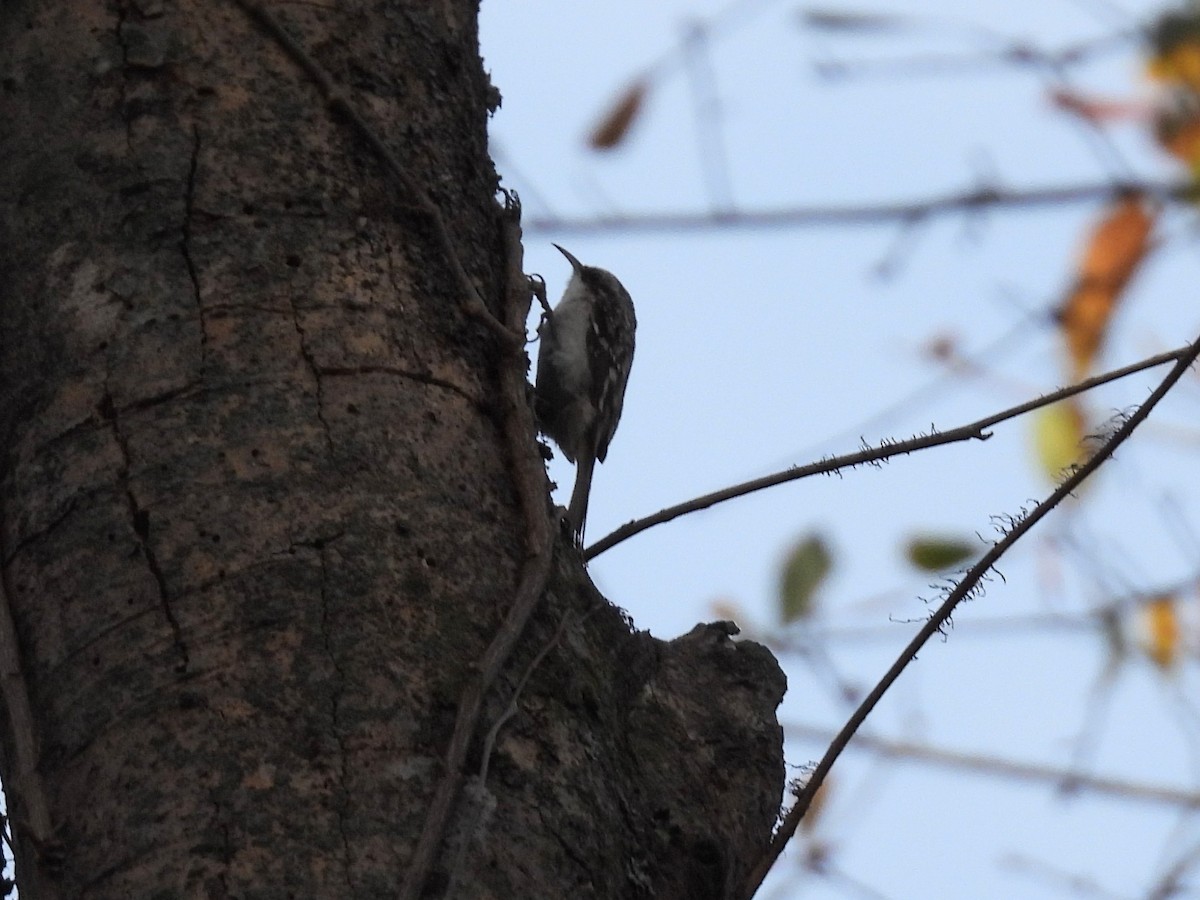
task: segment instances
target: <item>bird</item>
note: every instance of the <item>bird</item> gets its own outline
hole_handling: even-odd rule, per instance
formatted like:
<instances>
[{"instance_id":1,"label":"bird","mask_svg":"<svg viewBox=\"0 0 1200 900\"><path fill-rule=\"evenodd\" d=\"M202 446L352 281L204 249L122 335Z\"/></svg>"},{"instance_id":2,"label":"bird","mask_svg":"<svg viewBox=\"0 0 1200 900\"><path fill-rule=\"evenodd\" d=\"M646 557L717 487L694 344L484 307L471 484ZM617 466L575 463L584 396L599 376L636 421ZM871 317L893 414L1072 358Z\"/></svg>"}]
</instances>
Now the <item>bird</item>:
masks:
<instances>
[{"instance_id":1,"label":"bird","mask_svg":"<svg viewBox=\"0 0 1200 900\"><path fill-rule=\"evenodd\" d=\"M572 274L558 304L544 315L538 329L539 351L534 398L534 410L540 431L553 440L576 467L576 478L566 516L576 541L582 542L594 466L604 461L620 419L635 349L636 314L631 296L618 279L606 270L583 264L563 247L553 244L572 266Z\"/></svg>"}]
</instances>

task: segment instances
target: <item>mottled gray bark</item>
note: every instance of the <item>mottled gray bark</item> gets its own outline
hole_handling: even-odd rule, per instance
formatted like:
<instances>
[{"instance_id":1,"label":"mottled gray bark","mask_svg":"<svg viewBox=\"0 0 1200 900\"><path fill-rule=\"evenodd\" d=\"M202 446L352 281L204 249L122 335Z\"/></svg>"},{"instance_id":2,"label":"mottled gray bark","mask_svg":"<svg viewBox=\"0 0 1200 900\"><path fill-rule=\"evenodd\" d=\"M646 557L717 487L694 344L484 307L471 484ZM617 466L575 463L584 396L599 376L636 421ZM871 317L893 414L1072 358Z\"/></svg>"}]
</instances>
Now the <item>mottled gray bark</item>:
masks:
<instances>
[{"instance_id":1,"label":"mottled gray bark","mask_svg":"<svg viewBox=\"0 0 1200 900\"><path fill-rule=\"evenodd\" d=\"M4 608L0 615L3 765L24 897L394 897L418 837L463 689L507 609L527 547L501 424L496 371L506 360L495 335L471 317L428 217L276 43L233 2L8 2L0 4L0 544ZM563 547L548 592L489 703L467 766L471 775L430 883L472 897L722 897L769 835L784 776L775 709L783 679L768 653L707 630L668 645L635 633L586 581L575 553ZM490 88L479 60L473 2L281 3L275 11L369 120L440 214L476 289L494 307L503 295L503 245L485 134ZM493 742L486 739L532 659L547 650Z\"/></svg>"}]
</instances>

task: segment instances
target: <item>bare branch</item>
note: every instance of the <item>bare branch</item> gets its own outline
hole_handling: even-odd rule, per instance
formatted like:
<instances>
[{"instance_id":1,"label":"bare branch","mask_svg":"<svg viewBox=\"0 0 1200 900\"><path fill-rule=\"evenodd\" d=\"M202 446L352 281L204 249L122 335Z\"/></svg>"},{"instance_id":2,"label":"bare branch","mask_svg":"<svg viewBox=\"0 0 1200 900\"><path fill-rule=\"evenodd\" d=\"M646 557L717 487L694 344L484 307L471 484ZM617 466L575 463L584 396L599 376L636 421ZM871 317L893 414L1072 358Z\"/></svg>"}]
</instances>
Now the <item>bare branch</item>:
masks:
<instances>
[{"instance_id":1,"label":"bare branch","mask_svg":"<svg viewBox=\"0 0 1200 900\"><path fill-rule=\"evenodd\" d=\"M1162 202L1193 199L1197 189L1192 182L1164 183L1116 183L1108 181L1019 190L1010 190L987 186L932 197L856 206L799 206L752 210L728 210L630 215L610 215L588 218L531 217L524 225L530 235L547 234L562 235L619 233L623 235L650 232L683 233L738 229L764 229L860 226L918 222L929 218L958 213L971 213L986 209L1030 209L1062 206L1069 203L1105 203L1134 190Z\"/></svg>"},{"instance_id":2,"label":"bare branch","mask_svg":"<svg viewBox=\"0 0 1200 900\"><path fill-rule=\"evenodd\" d=\"M883 756L905 759L937 766L1028 781L1039 782L1064 788L1081 789L1130 800L1169 805L1188 809L1200 807L1200 792L1179 789L1167 786L1080 774L1072 769L1018 762L997 757L952 751L914 742L885 740L874 735L856 735L852 747ZM788 737L830 744L836 735L825 728L791 722L784 727Z\"/></svg>"},{"instance_id":3,"label":"bare branch","mask_svg":"<svg viewBox=\"0 0 1200 900\"><path fill-rule=\"evenodd\" d=\"M901 441L887 441L878 446L788 469L722 489L662 510L650 516L628 522L584 550L584 560L590 560L627 539L658 524L770 487L819 474L827 474L860 465L878 463L893 457L937 446L972 440L986 440L989 436L987 429L1008 420L1107 383L1181 358L1190 352L1191 346L1187 346L1150 357L1138 362L1079 382L965 425L944 432L939 431Z\"/></svg>"},{"instance_id":4,"label":"bare branch","mask_svg":"<svg viewBox=\"0 0 1200 900\"><path fill-rule=\"evenodd\" d=\"M1076 490L1127 440L1200 355L1200 338L1196 338L1177 358L1174 366L1143 404L1123 422L1086 462L1076 467L1051 495L1027 513L1013 520L1011 529L967 573L913 638L845 724L814 770L775 834L771 844L746 880L741 896L748 899L752 897L793 835L834 763L883 696L929 639L948 625L951 615L960 603L980 586L982 580L1003 555L1051 511Z\"/></svg>"}]
</instances>

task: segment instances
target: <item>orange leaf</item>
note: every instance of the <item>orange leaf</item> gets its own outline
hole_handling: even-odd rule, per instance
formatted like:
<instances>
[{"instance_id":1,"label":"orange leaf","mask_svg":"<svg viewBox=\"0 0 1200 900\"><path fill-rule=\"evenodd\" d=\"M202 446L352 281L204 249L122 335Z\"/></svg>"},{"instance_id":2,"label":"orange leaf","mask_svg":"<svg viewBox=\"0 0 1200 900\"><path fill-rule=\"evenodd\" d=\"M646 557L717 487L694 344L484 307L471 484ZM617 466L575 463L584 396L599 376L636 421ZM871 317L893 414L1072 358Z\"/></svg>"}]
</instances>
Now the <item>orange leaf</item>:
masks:
<instances>
[{"instance_id":1,"label":"orange leaf","mask_svg":"<svg viewBox=\"0 0 1200 900\"><path fill-rule=\"evenodd\" d=\"M1154 121L1155 136L1162 147L1169 153L1195 170L1200 167L1200 96L1189 87L1175 86L1161 94L1156 105Z\"/></svg>"},{"instance_id":2,"label":"orange leaf","mask_svg":"<svg viewBox=\"0 0 1200 900\"><path fill-rule=\"evenodd\" d=\"M648 88L644 81L636 81L628 87L592 130L588 138L588 145L595 150L610 150L624 141L632 124L640 111Z\"/></svg>"},{"instance_id":3,"label":"orange leaf","mask_svg":"<svg viewBox=\"0 0 1200 900\"><path fill-rule=\"evenodd\" d=\"M1139 193L1132 192L1114 202L1105 218L1092 233L1079 268L1076 286L1060 310L1059 317L1072 364L1072 378L1077 381L1088 372L1101 345L1121 294L1147 252L1154 219Z\"/></svg>"},{"instance_id":4,"label":"orange leaf","mask_svg":"<svg viewBox=\"0 0 1200 900\"><path fill-rule=\"evenodd\" d=\"M1113 100L1087 96L1069 89L1061 88L1050 92L1050 100L1058 108L1076 115L1093 124L1116 120L1136 119L1146 115L1146 104L1135 101Z\"/></svg>"},{"instance_id":5,"label":"orange leaf","mask_svg":"<svg viewBox=\"0 0 1200 900\"><path fill-rule=\"evenodd\" d=\"M1195 12L1189 10L1169 13L1157 20L1151 36L1154 54L1148 61L1147 69L1151 77L1164 82L1173 82L1200 88L1200 21Z\"/></svg>"},{"instance_id":6,"label":"orange leaf","mask_svg":"<svg viewBox=\"0 0 1200 900\"><path fill-rule=\"evenodd\" d=\"M1181 631L1175 598L1169 595L1163 595L1147 602L1138 608L1138 620L1141 632L1140 639L1141 647L1156 665L1165 670L1171 669L1178 660L1181 643Z\"/></svg>"},{"instance_id":7,"label":"orange leaf","mask_svg":"<svg viewBox=\"0 0 1200 900\"><path fill-rule=\"evenodd\" d=\"M832 777L827 777L815 793L809 807L800 823L800 829L802 833L810 835L814 832L818 822L826 806L831 788Z\"/></svg>"},{"instance_id":8,"label":"orange leaf","mask_svg":"<svg viewBox=\"0 0 1200 900\"><path fill-rule=\"evenodd\" d=\"M1200 166L1200 119L1187 122L1166 124L1158 129L1158 138L1161 145L1170 154L1194 169Z\"/></svg>"}]
</instances>

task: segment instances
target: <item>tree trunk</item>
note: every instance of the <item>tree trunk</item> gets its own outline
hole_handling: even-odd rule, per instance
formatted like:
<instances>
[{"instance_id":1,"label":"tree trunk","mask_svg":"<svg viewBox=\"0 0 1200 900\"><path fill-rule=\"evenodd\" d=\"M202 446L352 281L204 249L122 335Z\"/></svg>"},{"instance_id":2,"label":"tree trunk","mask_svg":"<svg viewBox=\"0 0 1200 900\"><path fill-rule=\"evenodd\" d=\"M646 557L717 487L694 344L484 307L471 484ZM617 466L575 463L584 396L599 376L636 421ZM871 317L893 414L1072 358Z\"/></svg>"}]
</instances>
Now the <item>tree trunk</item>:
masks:
<instances>
[{"instance_id":1,"label":"tree trunk","mask_svg":"<svg viewBox=\"0 0 1200 900\"><path fill-rule=\"evenodd\" d=\"M23 898L348 898L397 896L438 784L461 696L509 608L529 553L497 374L513 356L466 308L463 287L423 198L432 202L469 279L494 312L502 308L506 258L485 129L492 90L478 58L475 4L461 0L278 4L275 14L364 116L411 180L395 177L264 24L232 0L121 0L105 3L8 0L0 5L0 492L2 763ZM783 786L781 736L774 715L784 681L770 654L711 625L667 645L637 632L589 584L575 551L560 545L548 588L485 706L427 888L469 897L729 897L769 837Z\"/></svg>"}]
</instances>

